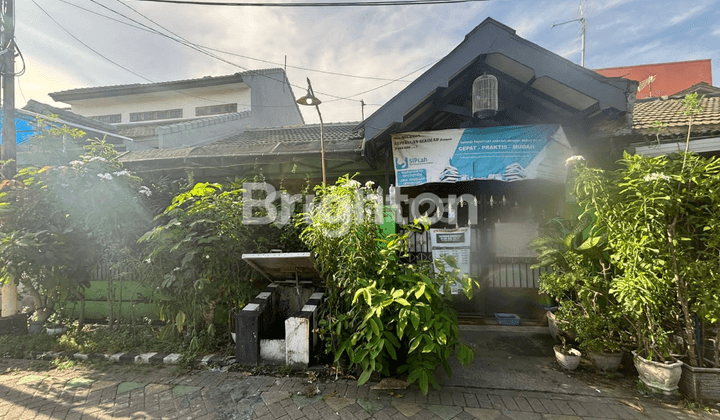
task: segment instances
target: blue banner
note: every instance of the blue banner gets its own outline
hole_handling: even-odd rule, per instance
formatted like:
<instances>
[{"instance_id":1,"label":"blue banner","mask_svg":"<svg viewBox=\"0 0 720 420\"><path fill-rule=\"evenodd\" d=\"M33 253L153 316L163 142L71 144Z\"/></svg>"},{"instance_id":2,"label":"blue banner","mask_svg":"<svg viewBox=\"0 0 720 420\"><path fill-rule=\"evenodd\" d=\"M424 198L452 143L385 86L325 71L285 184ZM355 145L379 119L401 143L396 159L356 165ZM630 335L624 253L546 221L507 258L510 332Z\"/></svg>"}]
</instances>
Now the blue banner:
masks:
<instances>
[{"instance_id":1,"label":"blue banner","mask_svg":"<svg viewBox=\"0 0 720 420\"><path fill-rule=\"evenodd\" d=\"M396 174L396 185L403 187L435 182L453 182L475 180L497 180L510 182L526 179L546 179L559 182L565 182L566 170L563 162L572 155L572 150L560 125L530 125L528 126L510 126L486 128L474 128L401 133L392 136L393 155Z\"/></svg>"}]
</instances>

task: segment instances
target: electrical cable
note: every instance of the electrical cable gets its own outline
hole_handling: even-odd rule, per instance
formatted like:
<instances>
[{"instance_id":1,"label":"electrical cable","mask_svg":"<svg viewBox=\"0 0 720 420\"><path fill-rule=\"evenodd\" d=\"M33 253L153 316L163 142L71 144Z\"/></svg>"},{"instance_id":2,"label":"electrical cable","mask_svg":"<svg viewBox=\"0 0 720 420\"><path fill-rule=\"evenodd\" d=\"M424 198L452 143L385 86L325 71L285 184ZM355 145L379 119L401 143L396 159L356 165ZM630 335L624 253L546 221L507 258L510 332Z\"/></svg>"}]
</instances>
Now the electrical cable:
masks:
<instances>
[{"instance_id":1,"label":"electrical cable","mask_svg":"<svg viewBox=\"0 0 720 420\"><path fill-rule=\"evenodd\" d=\"M171 33L180 39L174 38L147 26L123 14L96 2L95 0L90 0L94 3L146 28L151 32L168 38L198 51L211 57L242 69L248 71L245 67L236 64L203 50L201 46L196 45L189 41L163 27L119 0L117 1L134 11L146 19ZM78 42L102 58L140 78L150 83L157 83L127 68L103 55L82 41L66 29L34 0L31 1L56 24ZM331 102L339 100L361 101L352 98L352 97L379 89L401 80L406 77L430 65L434 64L434 62L422 67L399 78L372 89L344 97L321 92L316 92L334 98L324 102ZM213 102L220 103L219 101L201 97L176 90L177 93L196 98ZM277 82L284 83L288 79L283 80L279 80L263 74L260 75ZM303 90L304 87L287 83ZM77 5L61 0L65 3L78 7ZM287 107L285 106L271 106L274 107Z\"/></svg>"},{"instance_id":2,"label":"electrical cable","mask_svg":"<svg viewBox=\"0 0 720 420\"><path fill-rule=\"evenodd\" d=\"M140 22L97 2L96 0L89 0L92 2L131 21L147 28L157 34L164 36L181 44L189 47L212 58L214 58L225 63L239 68L245 71L251 71L247 68L239 65L216 55L203 50L191 42L168 30L155 22L154 23L179 38L174 38L160 32ZM260 74L261 76L279 83L285 83L285 80L279 80L264 74ZM302 86L292 84L288 80L288 85L303 89ZM341 98L331 94L319 92L325 95L336 98ZM136 12L152 22L151 20L140 13L136 11Z\"/></svg>"},{"instance_id":3,"label":"electrical cable","mask_svg":"<svg viewBox=\"0 0 720 420\"><path fill-rule=\"evenodd\" d=\"M273 3L262 2L254 3L223 2L209 1L205 2L201 1L187 0L137 0L143 2L165 3L189 5L216 6L249 7L355 7L400 6L423 5L447 4L477 2L485 2L491 0L406 0L402 1L398 0L388 0L357 2L340 2L336 3L330 2L316 2L298 3L294 2L286 3L281 2Z\"/></svg>"},{"instance_id":4,"label":"electrical cable","mask_svg":"<svg viewBox=\"0 0 720 420\"><path fill-rule=\"evenodd\" d=\"M65 32L78 42L102 58L138 77L150 83L157 83L127 68L103 55L79 39L65 28L34 0L30 0ZM187 96L211 102L222 104L224 102L203 97L176 90L172 90L178 93ZM277 108L283 108L290 107L292 106L271 106ZM250 106L246 104L238 104L244 106Z\"/></svg>"},{"instance_id":5,"label":"electrical cable","mask_svg":"<svg viewBox=\"0 0 720 420\"><path fill-rule=\"evenodd\" d=\"M14 74L15 76L19 77L24 75L26 71L26 63L23 56L21 51L14 38L12 43L20 58L22 62L22 69L21 71Z\"/></svg>"},{"instance_id":6,"label":"electrical cable","mask_svg":"<svg viewBox=\"0 0 720 420\"><path fill-rule=\"evenodd\" d=\"M426 65L407 74L398 79L368 90L351 95L347 97L330 100L325 102L333 102L339 100L352 100L350 98L374 91L380 89L393 83L399 80L409 76L415 73L440 61L440 58ZM367 105L369 104L364 104Z\"/></svg>"},{"instance_id":7,"label":"electrical cable","mask_svg":"<svg viewBox=\"0 0 720 420\"><path fill-rule=\"evenodd\" d=\"M164 27L128 5L119 0L115 0L154 24L172 34L177 38L172 37L146 25L113 9L99 3L95 0L90 1L104 8L145 28L152 33L162 36L189 47L197 51L228 64L232 65L247 71L248 69L235 63L229 61L203 50L205 47L201 46L190 41ZM395 82L401 81L407 75L397 79L383 79L391 81L378 87L359 93L345 97L335 95L319 91L317 93L334 98L336 98L327 102L331 102L337 100L346 100L360 102L358 99L352 99L352 97L379 89ZM279 83L285 83L285 81L276 79L267 75L261 75ZM288 82L289 85L304 90L303 86L292 84ZM431 63L408 74L412 74L432 64ZM65 1L61 0L66 3L71 4ZM227 54L236 55L231 53Z\"/></svg>"},{"instance_id":8,"label":"electrical cable","mask_svg":"<svg viewBox=\"0 0 720 420\"><path fill-rule=\"evenodd\" d=\"M192 44L204 49L241 58L289 68L306 71L337 76L360 79L384 81L391 81L410 82L412 81L369 76L362 76L323 70L314 69L298 66L289 65L268 60L253 57L231 52L195 43ZM130 27L167 38L172 38L165 34L159 33L155 30L149 29L145 26L134 25L125 21L111 17L70 2L66 0L57 0L63 3L107 19ZM146 16L131 8L134 11L147 19ZM126 3L120 2L127 7ZM124 17L125 15L119 14Z\"/></svg>"},{"instance_id":9,"label":"electrical cable","mask_svg":"<svg viewBox=\"0 0 720 420\"><path fill-rule=\"evenodd\" d=\"M153 81L127 68L105 56L91 47L87 44L78 38L66 29L54 18L34 0L30 0L56 24L65 32L78 42L102 58L111 63L142 79L151 83L155 83Z\"/></svg>"}]
</instances>

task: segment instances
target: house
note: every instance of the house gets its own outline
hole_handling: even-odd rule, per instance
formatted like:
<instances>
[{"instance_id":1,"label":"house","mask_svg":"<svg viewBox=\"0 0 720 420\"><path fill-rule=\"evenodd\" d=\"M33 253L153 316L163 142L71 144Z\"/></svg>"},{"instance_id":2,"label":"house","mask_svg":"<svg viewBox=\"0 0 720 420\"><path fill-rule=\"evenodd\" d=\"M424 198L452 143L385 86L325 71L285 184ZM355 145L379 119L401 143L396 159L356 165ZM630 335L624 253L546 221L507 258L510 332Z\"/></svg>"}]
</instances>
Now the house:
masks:
<instances>
[{"instance_id":1,"label":"house","mask_svg":"<svg viewBox=\"0 0 720 420\"><path fill-rule=\"evenodd\" d=\"M248 71L222 76L210 76L194 79L144 84L135 84L73 89L49 94L54 101L70 104L72 112L116 127L118 134L135 140L124 145L129 150L164 149L208 143L250 128L273 127L299 125L305 123L283 69L264 69Z\"/></svg>"},{"instance_id":2,"label":"house","mask_svg":"<svg viewBox=\"0 0 720 420\"><path fill-rule=\"evenodd\" d=\"M126 142L132 142L131 138L120 135L116 127L55 107L31 100L22 109L16 109L16 128L17 160L19 166L38 166L50 164L65 164L85 152L83 147L89 140L98 138L104 139L122 151ZM84 135L74 138L49 136L42 138L38 138L39 130L39 123L47 128L61 126L83 131Z\"/></svg>"},{"instance_id":3,"label":"house","mask_svg":"<svg viewBox=\"0 0 720 420\"><path fill-rule=\"evenodd\" d=\"M122 154L120 160L126 168L145 176L166 176L172 178L181 178L191 171L196 179L206 181L221 181L237 178L250 178L261 172L267 180L275 184L282 183L285 188L297 192L301 191L309 178L312 184L321 178L320 139L320 124L282 127L247 129L207 144L169 149L159 149L132 151ZM381 176L382 172L372 171L360 154L364 138L362 130L358 130L356 123L327 123L323 126L327 169L330 180L342 175L360 172L363 181ZM172 130L174 126L169 126L164 129Z\"/></svg>"},{"instance_id":4,"label":"house","mask_svg":"<svg viewBox=\"0 0 720 420\"><path fill-rule=\"evenodd\" d=\"M687 93L698 93L701 112L694 116L688 147L689 151L705 155L720 155L720 88L701 83L672 96L663 98L647 98L638 100L635 107L635 115L632 132L620 137L629 151L648 156L657 156L685 150L688 137L688 117L683 114L683 99ZM659 130L655 127L660 123L666 126Z\"/></svg>"},{"instance_id":5,"label":"house","mask_svg":"<svg viewBox=\"0 0 720 420\"><path fill-rule=\"evenodd\" d=\"M455 256L462 270L480 279L485 285L472 300L456 299L456 307L463 313L484 317L496 312L510 312L526 317L541 317L546 303L538 293L539 270L529 268L535 263L534 253L527 248L528 240L537 235L540 224L567 211L564 160L573 154L586 156L593 164L604 165L614 161L623 150L615 138L632 132L633 110L638 83L624 78L609 78L575 64L517 35L513 29L489 18L470 32L458 46L359 125L365 135L363 153L369 164L384 170L394 186L403 215L407 220L426 214L436 230L411 238L411 257L417 259L428 259L447 254Z\"/></svg>"},{"instance_id":6,"label":"house","mask_svg":"<svg viewBox=\"0 0 720 420\"><path fill-rule=\"evenodd\" d=\"M608 77L622 77L639 82L637 95L638 99L654 97L658 97L675 95L688 88L703 83L712 86L712 68L710 59L641 65L596 69L598 73Z\"/></svg>"}]
</instances>

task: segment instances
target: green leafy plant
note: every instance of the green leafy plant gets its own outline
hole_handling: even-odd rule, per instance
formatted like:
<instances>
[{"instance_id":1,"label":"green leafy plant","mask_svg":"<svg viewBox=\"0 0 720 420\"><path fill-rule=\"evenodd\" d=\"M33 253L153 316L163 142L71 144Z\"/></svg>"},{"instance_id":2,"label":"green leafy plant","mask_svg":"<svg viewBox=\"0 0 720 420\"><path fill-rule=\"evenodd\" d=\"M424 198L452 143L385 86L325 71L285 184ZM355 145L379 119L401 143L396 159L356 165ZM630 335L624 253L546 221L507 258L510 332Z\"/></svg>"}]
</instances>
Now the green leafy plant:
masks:
<instances>
[{"instance_id":1,"label":"green leafy plant","mask_svg":"<svg viewBox=\"0 0 720 420\"><path fill-rule=\"evenodd\" d=\"M161 318L169 323L163 333L167 336L181 334L189 340L196 351L200 346L198 339L201 330L213 337L217 324L232 331L232 311L247 302L264 282L254 283L260 276L241 258L243 253L266 252L273 248L282 248L288 251L300 251L305 250L298 238L297 230L293 224L281 225L250 225L244 223L242 181L236 181L226 185L211 183L197 183L188 190L175 196L169 206L157 218L161 223L138 239L147 246L147 255L143 267L156 290L153 298L159 305Z\"/></svg>"},{"instance_id":2,"label":"green leafy plant","mask_svg":"<svg viewBox=\"0 0 720 420\"><path fill-rule=\"evenodd\" d=\"M381 208L377 195L370 184L363 186L348 176L339 179L336 185L316 187L317 197L315 209L306 216L307 224L301 236L314 254L322 272L326 277L326 302L320 331L327 344L327 350L335 355L335 362L340 364L344 359L359 371L359 384L367 382L374 371L387 375L407 373L409 383L417 382L425 394L430 386L439 387L433 371L440 365L451 375L448 359L456 352L463 365L469 363L473 357L473 349L460 343L456 314L451 305L452 295L441 291L449 291L453 282L460 281L465 294L470 298L477 283L467 276L460 276L454 259L436 260L437 271L430 262L407 263L407 234L382 237L376 217ZM417 232L428 227L417 221L407 229Z\"/></svg>"},{"instance_id":3,"label":"green leafy plant","mask_svg":"<svg viewBox=\"0 0 720 420\"><path fill-rule=\"evenodd\" d=\"M604 250L607 240L603 233L595 230L590 215L586 214L575 220L555 218L546 223L539 237L533 240L530 245L538 254L538 262L533 268L546 267L553 270L540 275L540 292L550 295L558 302L558 309L555 315L558 323L563 329L572 333L582 349L597 352L618 352L629 339L626 332L627 325L610 290L614 270ZM583 232L588 232L587 236L583 240Z\"/></svg>"},{"instance_id":4,"label":"green leafy plant","mask_svg":"<svg viewBox=\"0 0 720 420\"><path fill-rule=\"evenodd\" d=\"M86 145L86 154L64 166L29 167L21 169L13 179L4 180L0 185L0 271L6 281L20 282L33 298L36 311L33 318L43 321L53 313L56 304L71 298L82 298L83 289L89 285L90 272L103 260L116 260L133 246L140 233L147 229L151 220L143 205L139 179L123 169L111 145L99 140Z\"/></svg>"},{"instance_id":5,"label":"green leafy plant","mask_svg":"<svg viewBox=\"0 0 720 420\"><path fill-rule=\"evenodd\" d=\"M598 225L607 233L610 259L619 272L613 278L611 289L631 323L638 339L639 351L646 358L665 360L676 350L672 336L677 332L686 342L685 350L691 364L702 364L699 354L694 318L696 313L706 321L716 323L719 315L717 299L712 298L718 291L717 280L719 243L716 238L720 223L720 197L717 193L720 182L720 161L714 158L703 158L693 154L682 154L649 158L627 155L621 160L619 169L607 172L580 166L575 191L579 203L597 216Z\"/></svg>"}]
</instances>

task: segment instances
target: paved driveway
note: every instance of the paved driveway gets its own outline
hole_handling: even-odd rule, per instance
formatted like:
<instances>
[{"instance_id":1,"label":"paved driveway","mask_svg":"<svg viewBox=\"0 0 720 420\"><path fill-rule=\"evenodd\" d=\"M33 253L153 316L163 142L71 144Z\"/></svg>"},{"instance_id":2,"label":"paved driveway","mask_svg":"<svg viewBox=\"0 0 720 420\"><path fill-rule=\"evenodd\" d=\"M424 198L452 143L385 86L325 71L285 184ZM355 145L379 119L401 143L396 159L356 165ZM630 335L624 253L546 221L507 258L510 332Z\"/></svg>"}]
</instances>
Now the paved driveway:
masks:
<instances>
[{"instance_id":1,"label":"paved driveway","mask_svg":"<svg viewBox=\"0 0 720 420\"><path fill-rule=\"evenodd\" d=\"M567 420L617 419L633 420L720 419L717 413L690 411L675 402L645 398L629 387L613 386L610 380L600 384L586 381L590 376L579 373L569 375L555 368L547 337L534 331L491 329L478 328L463 328L463 338L474 344L477 358L469 368L456 368L452 378L444 378L445 385L441 391L432 391L425 397L414 385L406 390L382 391L371 389L370 384L359 387L351 380L344 380L309 383L307 377L284 377L250 376L242 372L204 370L187 373L168 367L125 365L100 366L80 365L64 369L52 368L51 362L9 359L0 359L0 420L33 419L260 419L264 420L345 419L400 419Z\"/></svg>"}]
</instances>

